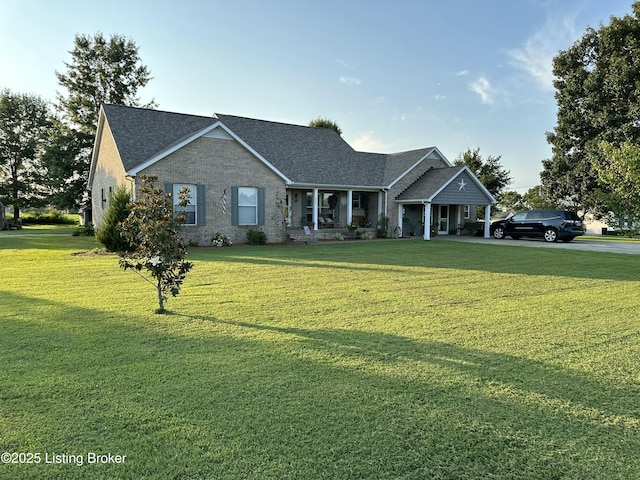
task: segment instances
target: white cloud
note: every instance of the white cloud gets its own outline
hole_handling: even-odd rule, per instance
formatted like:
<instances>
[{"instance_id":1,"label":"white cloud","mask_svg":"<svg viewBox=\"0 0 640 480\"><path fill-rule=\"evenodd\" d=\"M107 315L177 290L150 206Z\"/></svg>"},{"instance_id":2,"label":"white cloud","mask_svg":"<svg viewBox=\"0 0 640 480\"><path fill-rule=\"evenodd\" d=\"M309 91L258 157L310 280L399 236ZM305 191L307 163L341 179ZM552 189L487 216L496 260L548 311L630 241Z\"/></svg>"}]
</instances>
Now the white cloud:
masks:
<instances>
[{"instance_id":1,"label":"white cloud","mask_svg":"<svg viewBox=\"0 0 640 480\"><path fill-rule=\"evenodd\" d=\"M337 59L336 62L343 68L350 70L354 70L354 68L349 64L345 61L341 59Z\"/></svg>"},{"instance_id":2,"label":"white cloud","mask_svg":"<svg viewBox=\"0 0 640 480\"><path fill-rule=\"evenodd\" d=\"M545 90L554 90L553 84L552 61L559 50L567 48L579 35L575 23L576 12L561 18L556 15L549 18L543 27L529 38L522 47L506 51L517 67L527 72L540 87Z\"/></svg>"},{"instance_id":3,"label":"white cloud","mask_svg":"<svg viewBox=\"0 0 640 480\"><path fill-rule=\"evenodd\" d=\"M460 71L456 73L456 76L465 76L469 74L469 71L465 69L465 70Z\"/></svg>"},{"instance_id":4,"label":"white cloud","mask_svg":"<svg viewBox=\"0 0 640 480\"><path fill-rule=\"evenodd\" d=\"M494 92L492 87L487 79L481 76L476 80L468 84L469 89L480 96L482 103L485 104L492 105L494 101Z\"/></svg>"},{"instance_id":5,"label":"white cloud","mask_svg":"<svg viewBox=\"0 0 640 480\"><path fill-rule=\"evenodd\" d=\"M433 98L437 101L446 99L447 97L444 95L440 94L436 94Z\"/></svg>"},{"instance_id":6,"label":"white cloud","mask_svg":"<svg viewBox=\"0 0 640 480\"><path fill-rule=\"evenodd\" d=\"M385 144L381 141L375 138L373 132L363 132L358 135L353 142L350 142L352 146L355 150L365 152L379 153L383 153L387 150Z\"/></svg>"},{"instance_id":7,"label":"white cloud","mask_svg":"<svg viewBox=\"0 0 640 480\"><path fill-rule=\"evenodd\" d=\"M360 79L352 77L340 76L340 80L339 78L340 83L348 85L359 85L363 83Z\"/></svg>"}]
</instances>

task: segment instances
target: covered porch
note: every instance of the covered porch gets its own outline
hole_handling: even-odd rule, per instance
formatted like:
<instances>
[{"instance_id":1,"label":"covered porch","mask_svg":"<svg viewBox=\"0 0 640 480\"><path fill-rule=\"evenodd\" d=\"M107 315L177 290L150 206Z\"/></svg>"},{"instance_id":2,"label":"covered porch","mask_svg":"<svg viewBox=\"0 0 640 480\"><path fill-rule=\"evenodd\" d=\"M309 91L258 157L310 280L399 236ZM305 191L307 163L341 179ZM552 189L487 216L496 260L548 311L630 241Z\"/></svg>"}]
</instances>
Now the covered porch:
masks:
<instances>
[{"instance_id":1,"label":"covered porch","mask_svg":"<svg viewBox=\"0 0 640 480\"><path fill-rule=\"evenodd\" d=\"M318 187L316 188L287 188L286 201L287 205L285 215L288 227L299 228L306 226L312 231L329 230L340 232L347 230L353 225L357 225L359 229L376 230L379 216L385 209L386 195L384 191Z\"/></svg>"},{"instance_id":2,"label":"covered porch","mask_svg":"<svg viewBox=\"0 0 640 480\"><path fill-rule=\"evenodd\" d=\"M399 203L398 218L402 218L401 227L401 236L406 237L410 236L421 237L428 241L433 235L459 235L465 233L474 234L478 229L485 238L489 238L490 220L490 211L491 205L455 205L426 202L424 203ZM485 220L477 221L478 216L483 216Z\"/></svg>"},{"instance_id":3,"label":"covered porch","mask_svg":"<svg viewBox=\"0 0 640 480\"><path fill-rule=\"evenodd\" d=\"M490 238L490 221L491 205L497 202L465 165L452 168L433 169L429 171L395 198L397 211L398 225L401 226L402 236L420 236L429 241L433 235L446 235L459 234L467 228L477 230L486 238ZM478 218L482 218L482 224L477 226Z\"/></svg>"}]
</instances>

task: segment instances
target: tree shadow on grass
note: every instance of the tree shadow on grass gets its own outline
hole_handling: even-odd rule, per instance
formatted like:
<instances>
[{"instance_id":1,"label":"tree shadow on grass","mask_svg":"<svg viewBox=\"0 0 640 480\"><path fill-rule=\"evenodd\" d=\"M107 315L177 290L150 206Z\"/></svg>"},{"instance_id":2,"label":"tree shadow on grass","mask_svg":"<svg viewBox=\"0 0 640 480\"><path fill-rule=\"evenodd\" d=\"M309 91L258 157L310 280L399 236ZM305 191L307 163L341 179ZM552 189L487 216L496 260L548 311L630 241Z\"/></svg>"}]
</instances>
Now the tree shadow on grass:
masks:
<instances>
[{"instance_id":1,"label":"tree shadow on grass","mask_svg":"<svg viewBox=\"0 0 640 480\"><path fill-rule=\"evenodd\" d=\"M408 361L431 364L462 372L482 382L510 386L514 391L529 392L549 400L557 400L569 410L574 406L581 412L590 411L604 422L618 423L640 429L640 403L633 400L640 397L640 384L634 380L640 373L623 385L574 370L567 369L555 364L550 364L525 358L443 342L424 342L387 333L352 330L322 329L306 329L210 319L214 322L224 323L250 329L270 331L299 337L305 340L305 348L311 348L344 358L357 358L389 365L400 364ZM617 339L621 343L635 343L640 337L640 332L635 332Z\"/></svg>"},{"instance_id":2,"label":"tree shadow on grass","mask_svg":"<svg viewBox=\"0 0 640 480\"><path fill-rule=\"evenodd\" d=\"M0 446L13 449L44 448L76 453L87 447L129 453L128 464L79 469L75 466L35 466L24 474L71 478L140 477L175 478L481 478L491 475L495 478L587 478L625 471L630 479L640 472L635 453L640 447L636 382L625 386L543 362L442 342L422 341L391 334L353 330L283 327L175 313L169 317L137 318L0 291L0 302L8 306L0 314L3 335L0 341L3 385L0 406L3 416Z\"/></svg>"},{"instance_id":3,"label":"tree shadow on grass","mask_svg":"<svg viewBox=\"0 0 640 480\"><path fill-rule=\"evenodd\" d=\"M467 271L477 271L506 274L635 281L640 281L640 255L623 255L608 253L532 248L502 248L498 245L452 242L390 242L366 242L356 245L329 244L311 248L299 247L282 247L231 249L223 251L212 249L202 249L196 252L194 258L200 261L219 261L244 264L326 269L343 269L358 272L378 271L382 268L403 271L407 268L434 268Z\"/></svg>"}]
</instances>

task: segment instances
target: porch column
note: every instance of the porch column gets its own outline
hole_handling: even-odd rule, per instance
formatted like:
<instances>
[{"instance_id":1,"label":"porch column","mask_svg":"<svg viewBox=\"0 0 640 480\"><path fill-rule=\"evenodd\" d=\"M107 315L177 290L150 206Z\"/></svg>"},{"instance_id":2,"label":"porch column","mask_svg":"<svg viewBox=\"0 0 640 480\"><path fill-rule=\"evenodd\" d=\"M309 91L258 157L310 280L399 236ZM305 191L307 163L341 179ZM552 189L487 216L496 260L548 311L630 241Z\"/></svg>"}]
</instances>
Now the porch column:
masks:
<instances>
[{"instance_id":1,"label":"porch column","mask_svg":"<svg viewBox=\"0 0 640 480\"><path fill-rule=\"evenodd\" d=\"M313 228L314 230L318 230L318 204L319 190L315 187L313 190L313 203L312 216Z\"/></svg>"},{"instance_id":2,"label":"porch column","mask_svg":"<svg viewBox=\"0 0 640 480\"><path fill-rule=\"evenodd\" d=\"M397 225L402 229L403 222L402 221L403 206L402 204L398 204L397 219ZM404 232L402 232L402 236L404 236Z\"/></svg>"},{"instance_id":3,"label":"porch column","mask_svg":"<svg viewBox=\"0 0 640 480\"><path fill-rule=\"evenodd\" d=\"M491 222L490 217L491 210L491 206L490 204L485 206L485 215L484 234L484 238L490 238L490 226Z\"/></svg>"},{"instance_id":4,"label":"porch column","mask_svg":"<svg viewBox=\"0 0 640 480\"><path fill-rule=\"evenodd\" d=\"M353 191L348 189L347 194L347 225L349 225L352 221L353 211L352 213L353 207L352 209L353 203Z\"/></svg>"},{"instance_id":5,"label":"porch column","mask_svg":"<svg viewBox=\"0 0 640 480\"><path fill-rule=\"evenodd\" d=\"M430 240L431 236L431 202L424 202L424 240Z\"/></svg>"},{"instance_id":6,"label":"porch column","mask_svg":"<svg viewBox=\"0 0 640 480\"><path fill-rule=\"evenodd\" d=\"M376 221L377 226L378 225L381 214L382 215L386 216L386 211L384 211L384 192L379 190L378 195L378 217Z\"/></svg>"}]
</instances>

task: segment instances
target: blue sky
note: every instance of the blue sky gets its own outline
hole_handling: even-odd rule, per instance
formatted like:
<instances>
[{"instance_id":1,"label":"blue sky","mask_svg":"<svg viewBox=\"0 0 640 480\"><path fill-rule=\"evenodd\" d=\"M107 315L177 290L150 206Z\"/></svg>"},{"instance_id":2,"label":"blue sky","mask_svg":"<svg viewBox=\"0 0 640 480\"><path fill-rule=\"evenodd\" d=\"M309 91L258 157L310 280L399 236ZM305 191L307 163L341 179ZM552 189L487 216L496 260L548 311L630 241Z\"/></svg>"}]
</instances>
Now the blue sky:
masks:
<instances>
[{"instance_id":1,"label":"blue sky","mask_svg":"<svg viewBox=\"0 0 640 480\"><path fill-rule=\"evenodd\" d=\"M223 113L305 125L318 116L331 118L341 126L345 140L358 150L389 153L436 145L451 162L468 149L480 148L482 156L502 156L502 162L515 179L510 188L522 192L539 183L542 160L552 155L544 133L554 128L557 113L550 65L554 55L580 38L588 27L597 28L611 17L630 13L632 0L347 0L300 0L118 1L99 4L83 1L0 0L0 86L16 93L32 93L53 101L60 90L54 71L64 71L75 33L129 36L139 47L143 63L150 68L154 80L139 92L143 103L153 98L163 110L202 115Z\"/></svg>"}]
</instances>

